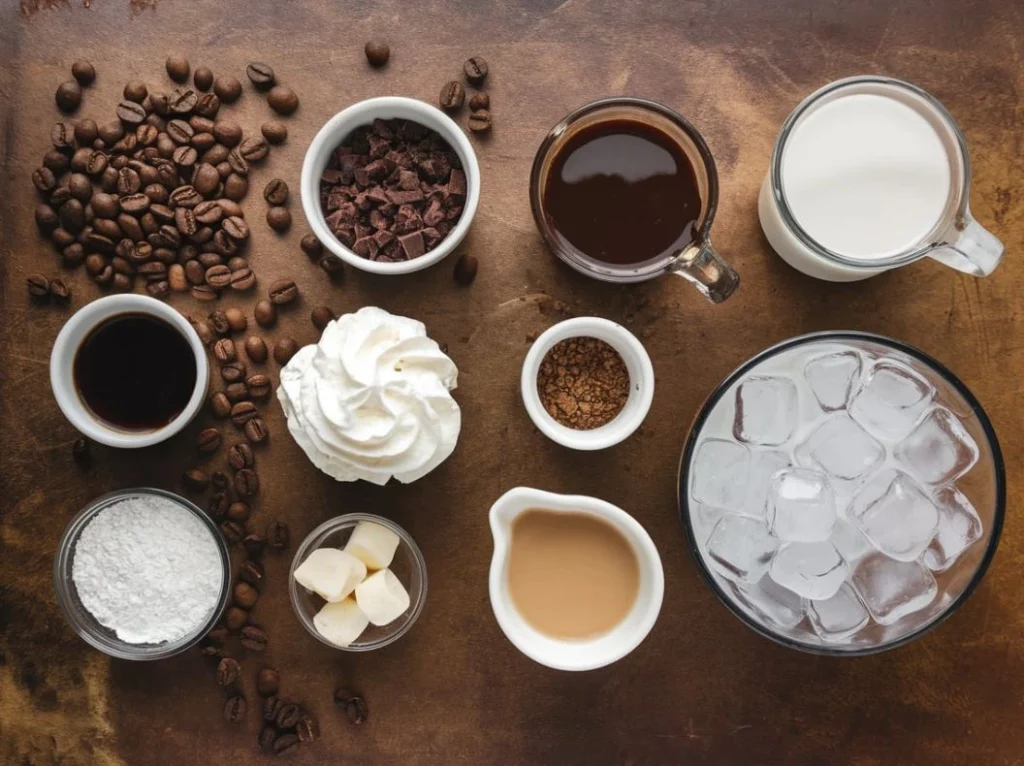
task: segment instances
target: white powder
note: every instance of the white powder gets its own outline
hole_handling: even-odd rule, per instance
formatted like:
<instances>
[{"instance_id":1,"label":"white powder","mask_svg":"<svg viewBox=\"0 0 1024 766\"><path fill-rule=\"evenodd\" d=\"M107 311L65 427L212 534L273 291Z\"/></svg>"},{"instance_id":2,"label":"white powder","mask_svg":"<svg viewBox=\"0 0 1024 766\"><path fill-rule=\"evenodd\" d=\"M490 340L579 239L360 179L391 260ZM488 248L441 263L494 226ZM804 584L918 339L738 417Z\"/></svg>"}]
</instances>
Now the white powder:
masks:
<instances>
[{"instance_id":1,"label":"white powder","mask_svg":"<svg viewBox=\"0 0 1024 766\"><path fill-rule=\"evenodd\" d=\"M171 642L191 634L207 620L218 603L223 584L222 558L212 532L194 515L167 498L155 496L140 496L119 501L97 514L81 533L74 554L72 578L82 604L103 625L114 631L120 640L134 644Z\"/></svg>"}]
</instances>

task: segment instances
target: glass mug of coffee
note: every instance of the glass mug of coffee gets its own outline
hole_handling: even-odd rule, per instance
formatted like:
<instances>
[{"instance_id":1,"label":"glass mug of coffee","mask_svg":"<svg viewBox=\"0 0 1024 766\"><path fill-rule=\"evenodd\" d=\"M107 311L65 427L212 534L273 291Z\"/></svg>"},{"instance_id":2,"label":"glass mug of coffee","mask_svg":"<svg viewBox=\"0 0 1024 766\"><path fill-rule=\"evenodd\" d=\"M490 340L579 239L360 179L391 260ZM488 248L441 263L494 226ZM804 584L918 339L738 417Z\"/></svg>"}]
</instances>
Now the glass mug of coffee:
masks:
<instances>
[{"instance_id":1,"label":"glass mug of coffee","mask_svg":"<svg viewBox=\"0 0 1024 766\"><path fill-rule=\"evenodd\" d=\"M927 257L974 276L988 276L1002 260L1003 244L971 217L968 203L971 169L965 139L951 115L934 97L912 84L881 76L857 76L831 83L806 98L787 119L773 149L771 165L759 195L759 216L763 230L775 252L793 267L813 277L831 281L857 281Z\"/></svg>"},{"instance_id":2,"label":"glass mug of coffee","mask_svg":"<svg viewBox=\"0 0 1024 766\"><path fill-rule=\"evenodd\" d=\"M675 273L692 282L705 297L716 303L726 300L739 284L739 275L721 259L711 245L709 231L717 208L718 180L714 161L703 138L686 119L660 104L637 98L612 98L592 102L571 113L551 130L536 153L530 180L531 209L538 228L553 253L581 273L605 281L623 283L646 281L666 273Z\"/></svg>"}]
</instances>

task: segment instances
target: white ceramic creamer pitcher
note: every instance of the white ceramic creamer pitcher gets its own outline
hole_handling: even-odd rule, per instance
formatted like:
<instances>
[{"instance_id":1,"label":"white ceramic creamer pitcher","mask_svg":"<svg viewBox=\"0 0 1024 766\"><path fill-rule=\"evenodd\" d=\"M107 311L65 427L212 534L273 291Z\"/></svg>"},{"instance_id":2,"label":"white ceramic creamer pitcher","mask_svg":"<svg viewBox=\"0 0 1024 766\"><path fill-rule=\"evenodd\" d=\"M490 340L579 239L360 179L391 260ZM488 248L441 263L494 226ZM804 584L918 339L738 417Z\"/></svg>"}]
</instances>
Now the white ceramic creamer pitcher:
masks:
<instances>
[{"instance_id":1,"label":"white ceramic creamer pitcher","mask_svg":"<svg viewBox=\"0 0 1024 766\"><path fill-rule=\"evenodd\" d=\"M494 545L489 581L491 605L499 625L507 637L519 650L538 663L560 670L581 671L602 667L623 658L639 645L651 630L660 612L664 590L664 577L660 557L650 536L632 516L612 504L592 497L562 495L518 486L508 491L493 504L489 516ZM609 523L626 539L635 551L639 567L639 588L634 606L623 620L609 632L590 639L578 640L556 639L539 632L524 620L515 607L508 588L507 571L513 523L517 516L529 510L588 514Z\"/></svg>"}]
</instances>

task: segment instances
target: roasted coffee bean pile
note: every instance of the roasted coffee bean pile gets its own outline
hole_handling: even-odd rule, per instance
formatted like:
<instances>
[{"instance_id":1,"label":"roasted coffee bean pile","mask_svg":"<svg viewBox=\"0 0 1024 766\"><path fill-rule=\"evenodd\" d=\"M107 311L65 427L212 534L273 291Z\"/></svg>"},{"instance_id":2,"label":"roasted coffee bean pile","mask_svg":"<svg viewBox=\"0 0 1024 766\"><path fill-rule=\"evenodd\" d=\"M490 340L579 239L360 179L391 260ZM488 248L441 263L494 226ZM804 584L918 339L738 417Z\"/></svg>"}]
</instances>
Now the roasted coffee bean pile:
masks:
<instances>
[{"instance_id":1,"label":"roasted coffee bean pile","mask_svg":"<svg viewBox=\"0 0 1024 766\"><path fill-rule=\"evenodd\" d=\"M490 111L490 99L487 93L480 91L471 96L469 100L470 114L466 126L473 133L484 133L490 131L492 126L492 119ZM451 80L442 87L439 97L439 105L448 112L459 111L466 102L466 88L457 80ZM473 87L482 88L489 72L488 64L482 56L473 56L464 63L463 70L466 81Z\"/></svg>"},{"instance_id":2,"label":"roasted coffee bean pile","mask_svg":"<svg viewBox=\"0 0 1024 766\"><path fill-rule=\"evenodd\" d=\"M462 214L467 191L466 177L457 154L441 135L416 122L399 119L387 120L376 119L372 125L356 128L333 153L321 177L320 194L327 225L343 244L364 258L382 262L395 262L417 258L434 248L457 223Z\"/></svg>"}]
</instances>

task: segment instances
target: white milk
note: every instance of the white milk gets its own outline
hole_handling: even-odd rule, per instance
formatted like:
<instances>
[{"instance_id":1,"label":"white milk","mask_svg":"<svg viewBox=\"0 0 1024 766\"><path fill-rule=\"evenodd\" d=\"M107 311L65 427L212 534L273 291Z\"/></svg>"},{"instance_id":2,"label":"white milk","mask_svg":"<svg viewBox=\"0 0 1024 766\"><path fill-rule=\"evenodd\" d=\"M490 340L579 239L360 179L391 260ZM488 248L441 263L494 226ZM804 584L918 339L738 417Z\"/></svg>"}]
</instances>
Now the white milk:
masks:
<instances>
[{"instance_id":1,"label":"white milk","mask_svg":"<svg viewBox=\"0 0 1024 766\"><path fill-rule=\"evenodd\" d=\"M843 96L813 109L801 119L786 141L782 156L781 181L792 215L811 238L829 250L864 262L865 270L851 270L815 254L797 240L782 221L766 180L759 205L762 225L774 249L794 267L819 278L838 280L860 279L879 272L871 269L872 261L892 256L919 245L942 217L949 195L951 181L950 158L938 132L925 116L902 101L883 95L859 93Z\"/></svg>"}]
</instances>

